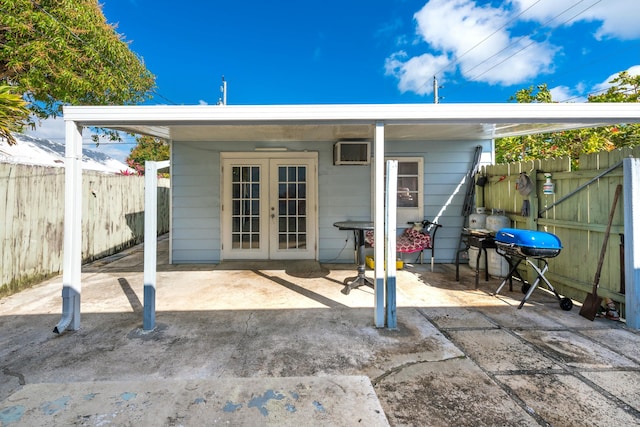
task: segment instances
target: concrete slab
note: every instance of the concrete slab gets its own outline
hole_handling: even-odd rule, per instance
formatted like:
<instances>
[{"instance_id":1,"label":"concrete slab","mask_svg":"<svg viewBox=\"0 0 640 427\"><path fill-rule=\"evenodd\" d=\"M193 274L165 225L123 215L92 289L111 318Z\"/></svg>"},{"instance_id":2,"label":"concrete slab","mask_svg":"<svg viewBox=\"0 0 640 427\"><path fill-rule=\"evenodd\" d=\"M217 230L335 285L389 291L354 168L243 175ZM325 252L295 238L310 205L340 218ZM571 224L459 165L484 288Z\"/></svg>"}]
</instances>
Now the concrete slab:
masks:
<instances>
[{"instance_id":1,"label":"concrete slab","mask_svg":"<svg viewBox=\"0 0 640 427\"><path fill-rule=\"evenodd\" d=\"M503 329L484 330L481 335L475 330L450 331L449 335L460 348L479 365L485 370L496 373L502 371L525 371L540 370L545 371L563 369L559 365L539 352L532 346Z\"/></svg>"},{"instance_id":2,"label":"concrete slab","mask_svg":"<svg viewBox=\"0 0 640 427\"><path fill-rule=\"evenodd\" d=\"M436 427L445 427L456 426L460 427L495 426L535 426L539 424L501 388L476 366L471 359L459 358L433 363L412 365L394 374L375 381L378 397L385 402L387 416L391 425L401 426L412 425L420 425Z\"/></svg>"},{"instance_id":3,"label":"concrete slab","mask_svg":"<svg viewBox=\"0 0 640 427\"><path fill-rule=\"evenodd\" d=\"M492 321L485 315L475 309L471 309L460 307L430 307L421 309L440 329L461 329L498 328L499 326Z\"/></svg>"},{"instance_id":4,"label":"concrete slab","mask_svg":"<svg viewBox=\"0 0 640 427\"><path fill-rule=\"evenodd\" d=\"M387 419L368 378L361 376L330 376L324 377L270 378L226 378L210 380L184 381L102 382L28 385L0 404L0 425L63 426L137 425L142 426L182 425L201 426L219 424L250 426L266 426L270 425L289 426L313 425L352 426L388 426Z\"/></svg>"},{"instance_id":5,"label":"concrete slab","mask_svg":"<svg viewBox=\"0 0 640 427\"><path fill-rule=\"evenodd\" d=\"M505 384L530 408L532 413L549 425L566 426L632 426L639 425L638 413L630 413L618 402L608 399L596 390L588 386L582 381L574 376L556 374L546 375L536 374L534 375L526 375L496 376L497 379Z\"/></svg>"},{"instance_id":6,"label":"concrete slab","mask_svg":"<svg viewBox=\"0 0 640 427\"><path fill-rule=\"evenodd\" d=\"M619 371L614 370L605 372L584 371L580 373L583 376L611 394L621 401L640 412L640 389L637 384L640 384L640 372L634 371Z\"/></svg>"},{"instance_id":7,"label":"concrete slab","mask_svg":"<svg viewBox=\"0 0 640 427\"><path fill-rule=\"evenodd\" d=\"M640 364L640 335L622 327L617 328L603 327L612 322L605 319L596 319L596 323L601 325L596 329L589 329L579 331L582 335L594 341L593 343L624 355L629 359L634 361L636 364Z\"/></svg>"},{"instance_id":8,"label":"concrete slab","mask_svg":"<svg viewBox=\"0 0 640 427\"><path fill-rule=\"evenodd\" d=\"M163 425L203 425L199 416L211 410L189 387L239 383L247 394L230 405L242 404L245 412L254 396L268 402L274 413L288 409L280 404L294 403L287 378L301 378L312 392L300 411L315 415L313 401L321 402L324 408L335 408L336 419L356 421L352 407L343 407L344 396L357 388L343 378L370 378L367 402L377 399L390 425L583 425L640 424L637 392L640 388L639 333L626 328L624 323L598 319L591 322L579 316L577 307L571 312L561 311L554 297L536 290L523 310L515 309L523 294L511 291L497 297L490 294L500 282L493 278L476 289L473 271L462 267L460 281L455 281L455 267L437 264L435 273L426 265L409 265L398 273L398 328L393 330L374 328L373 289L364 287L342 295L343 279L356 273L353 265L310 262L223 263L219 265L167 265L167 239L160 239L158 247L157 326L152 332L142 331L143 254L139 247L83 267L81 330L55 335L51 331L60 318L62 285L60 276L0 301L0 411L6 423L20 414L18 399L48 390L49 412L63 406L76 415L75 422L98 425L107 419L90 416L109 412L76 410L62 397L97 394L91 399L113 398L102 403L115 406L116 399L149 395L145 403L159 409ZM605 414L588 420L594 408L573 402L572 395L584 395L599 403ZM338 388L317 381L336 376ZM333 423L307 418L301 425ZM138 387L132 392L118 388L122 383ZM282 389L283 399L269 399ZM109 395L89 390L102 387ZM212 393L206 403L218 402ZM615 408L610 419L605 411ZM574 410L581 414L575 423Z\"/></svg>"},{"instance_id":9,"label":"concrete slab","mask_svg":"<svg viewBox=\"0 0 640 427\"><path fill-rule=\"evenodd\" d=\"M534 331L523 331L519 332L523 338L555 359L570 367L585 369L637 368L640 368L640 366L628 358L622 355L604 347L596 344L591 340L575 333L571 331L553 331L538 330Z\"/></svg>"},{"instance_id":10,"label":"concrete slab","mask_svg":"<svg viewBox=\"0 0 640 427\"><path fill-rule=\"evenodd\" d=\"M555 309L550 313L537 307L533 310L531 306L526 306L519 310L515 307L502 306L483 307L481 311L500 327L511 329L537 329L541 328L546 329L564 329L565 327L555 318L563 316L571 316L559 308Z\"/></svg>"}]
</instances>

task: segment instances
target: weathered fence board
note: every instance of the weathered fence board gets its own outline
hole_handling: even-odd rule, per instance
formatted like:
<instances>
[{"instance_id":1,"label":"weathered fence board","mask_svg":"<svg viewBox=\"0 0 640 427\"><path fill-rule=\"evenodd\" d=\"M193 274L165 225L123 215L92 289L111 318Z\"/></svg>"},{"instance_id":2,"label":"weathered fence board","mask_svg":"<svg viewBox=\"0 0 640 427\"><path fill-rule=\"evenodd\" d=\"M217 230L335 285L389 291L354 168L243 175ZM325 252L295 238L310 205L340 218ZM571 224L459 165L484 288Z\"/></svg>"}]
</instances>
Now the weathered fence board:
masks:
<instances>
[{"instance_id":1,"label":"weathered fence board","mask_svg":"<svg viewBox=\"0 0 640 427\"><path fill-rule=\"evenodd\" d=\"M549 272L547 276L562 294L582 302L593 284L616 186L623 183L623 171L621 165L577 192L580 187L628 157L640 158L640 147L636 147L582 156L579 161L580 169L572 172L570 159L551 159L499 165L485 166L480 172L489 178L484 190L485 196L484 204L487 209L503 209L517 228L542 230L557 234L563 245L563 249L558 257L549 259ZM620 236L624 231L623 197L621 197L615 212L600 279L599 295L611 298L619 304L623 315L625 296L622 292ZM533 181L535 190L529 196L532 208L530 217L521 216L522 197L514 187L520 172L526 172ZM551 173L556 194L546 196L543 192L544 173ZM552 205L575 190L575 194L538 216L538 212Z\"/></svg>"},{"instance_id":2,"label":"weathered fence board","mask_svg":"<svg viewBox=\"0 0 640 427\"><path fill-rule=\"evenodd\" d=\"M64 209L64 168L0 163L0 204L3 214L0 224L0 295L12 293L42 279L60 272L62 268ZM110 255L139 242L143 239L144 177L112 175L85 170L83 174L83 229L82 255L84 262ZM169 179L160 179L158 190L158 233L166 233L169 229Z\"/></svg>"}]
</instances>

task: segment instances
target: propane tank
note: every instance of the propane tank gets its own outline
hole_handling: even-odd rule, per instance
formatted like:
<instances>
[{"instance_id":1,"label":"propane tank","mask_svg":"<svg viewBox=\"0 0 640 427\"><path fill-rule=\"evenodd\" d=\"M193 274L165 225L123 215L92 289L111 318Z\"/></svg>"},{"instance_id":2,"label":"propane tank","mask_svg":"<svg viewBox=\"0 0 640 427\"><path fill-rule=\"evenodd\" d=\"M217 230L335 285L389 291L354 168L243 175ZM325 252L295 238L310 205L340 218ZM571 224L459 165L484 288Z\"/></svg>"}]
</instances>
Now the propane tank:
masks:
<instances>
[{"instance_id":1,"label":"propane tank","mask_svg":"<svg viewBox=\"0 0 640 427\"><path fill-rule=\"evenodd\" d=\"M486 229L486 224L487 215L485 212L485 207L477 207L475 213L469 215L469 229Z\"/></svg>"},{"instance_id":2,"label":"propane tank","mask_svg":"<svg viewBox=\"0 0 640 427\"><path fill-rule=\"evenodd\" d=\"M505 277L509 271L509 263L499 254L495 250L487 251L488 274L494 277ZM487 217L487 229L494 233L498 232L500 229L510 227L511 223L509 218L504 214L504 210L500 209L494 209L491 215Z\"/></svg>"},{"instance_id":3,"label":"propane tank","mask_svg":"<svg viewBox=\"0 0 640 427\"><path fill-rule=\"evenodd\" d=\"M510 219L504 214L504 210L500 209L492 209L492 215L487 216L486 221L486 228L490 231L495 233L496 232L503 228L508 228L510 225Z\"/></svg>"}]
</instances>

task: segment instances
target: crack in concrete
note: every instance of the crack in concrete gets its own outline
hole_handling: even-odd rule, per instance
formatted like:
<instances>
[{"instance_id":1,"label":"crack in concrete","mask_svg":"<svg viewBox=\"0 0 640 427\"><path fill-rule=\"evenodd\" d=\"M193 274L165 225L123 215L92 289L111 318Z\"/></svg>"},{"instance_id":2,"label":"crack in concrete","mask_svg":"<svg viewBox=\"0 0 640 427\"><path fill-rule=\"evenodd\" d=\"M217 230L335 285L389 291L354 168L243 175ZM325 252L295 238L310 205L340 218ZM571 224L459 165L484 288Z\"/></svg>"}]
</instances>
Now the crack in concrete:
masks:
<instances>
[{"instance_id":1,"label":"crack in concrete","mask_svg":"<svg viewBox=\"0 0 640 427\"><path fill-rule=\"evenodd\" d=\"M460 356L454 356L447 358L435 361L431 360L425 360L412 362L408 362L398 366L392 368L386 371L382 374L370 380L372 384L375 388L381 381L390 376L398 373L402 371L407 368L418 365L430 363L446 362L446 361L458 359L464 359L468 358L464 355Z\"/></svg>"},{"instance_id":2,"label":"crack in concrete","mask_svg":"<svg viewBox=\"0 0 640 427\"><path fill-rule=\"evenodd\" d=\"M20 385L25 385L26 383L24 376L24 375L18 372L11 371L8 367L3 369L3 374L8 376L12 376L17 377Z\"/></svg>"},{"instance_id":3,"label":"crack in concrete","mask_svg":"<svg viewBox=\"0 0 640 427\"><path fill-rule=\"evenodd\" d=\"M584 376L581 372L601 372L602 369L579 368L570 366L561 358L551 352L533 344L516 332L521 331L539 331L544 329L539 327L523 328L511 328L502 326L481 310L472 310L478 313L493 324L533 350L538 352L559 365L561 369L541 369L506 371L499 371L493 372L483 368L473 358L469 358L496 384L506 392L512 399L541 425L546 426L551 425L530 407L507 385L498 379L497 375L530 375L541 374L545 375L552 374L572 376L578 380L585 383L626 412L637 418L640 418L640 411L639 411ZM457 344L448 331L469 330L492 330L496 328L441 328L434 322L421 310L417 311L458 348ZM589 338L580 331L585 330L602 329L600 328L544 328L545 331L569 331L585 338ZM615 367L610 370L618 370L637 372L638 368ZM618 355L618 351L610 346L602 345Z\"/></svg>"},{"instance_id":4,"label":"crack in concrete","mask_svg":"<svg viewBox=\"0 0 640 427\"><path fill-rule=\"evenodd\" d=\"M246 337L248 334L249 328L249 324L254 314L254 312L250 312L248 317L245 323L245 330L242 338Z\"/></svg>"},{"instance_id":5,"label":"crack in concrete","mask_svg":"<svg viewBox=\"0 0 640 427\"><path fill-rule=\"evenodd\" d=\"M231 352L227 362L224 366L228 366L229 362L235 359L235 354L239 353L239 349L242 345L249 334L250 324L255 312L251 311L245 322L245 327L243 332L236 344L234 350ZM248 356L246 353L242 355L241 362L241 366L246 366L248 362ZM223 368L220 373L217 377L220 378L224 377L227 368Z\"/></svg>"}]
</instances>

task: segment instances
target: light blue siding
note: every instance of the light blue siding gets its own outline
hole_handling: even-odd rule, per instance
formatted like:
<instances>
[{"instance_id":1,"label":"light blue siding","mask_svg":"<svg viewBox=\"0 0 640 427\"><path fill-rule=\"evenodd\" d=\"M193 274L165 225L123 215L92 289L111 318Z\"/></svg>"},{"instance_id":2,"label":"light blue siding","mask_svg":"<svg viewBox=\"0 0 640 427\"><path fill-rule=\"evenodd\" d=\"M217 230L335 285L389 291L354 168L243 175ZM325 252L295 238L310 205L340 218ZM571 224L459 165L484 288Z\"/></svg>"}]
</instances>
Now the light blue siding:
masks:
<instances>
[{"instance_id":1,"label":"light blue siding","mask_svg":"<svg viewBox=\"0 0 640 427\"><path fill-rule=\"evenodd\" d=\"M172 258L174 263L218 263L221 257L220 214L220 153L227 151L241 151L254 152L256 143L243 143L174 142L172 149L172 216ZM424 157L424 212L427 219L436 219L444 226L438 231L437 240L436 262L449 263L454 260L463 220L461 213L467 184L464 180L473 159L474 148L481 144L487 153L491 148L491 141L401 142L385 141L386 155L398 157ZM341 231L332 226L334 222L346 220L370 220L372 216L372 179L370 166L333 165L333 141L313 143L279 143L278 146L287 147L289 151L318 151L318 238L319 260L323 262L353 262L353 236L351 232Z\"/></svg>"},{"instance_id":2,"label":"light blue siding","mask_svg":"<svg viewBox=\"0 0 640 427\"><path fill-rule=\"evenodd\" d=\"M220 160L218 146L209 143L197 142L186 143L181 142L172 144L172 164L171 168L172 176L172 262L177 263L214 263L220 261Z\"/></svg>"}]
</instances>

